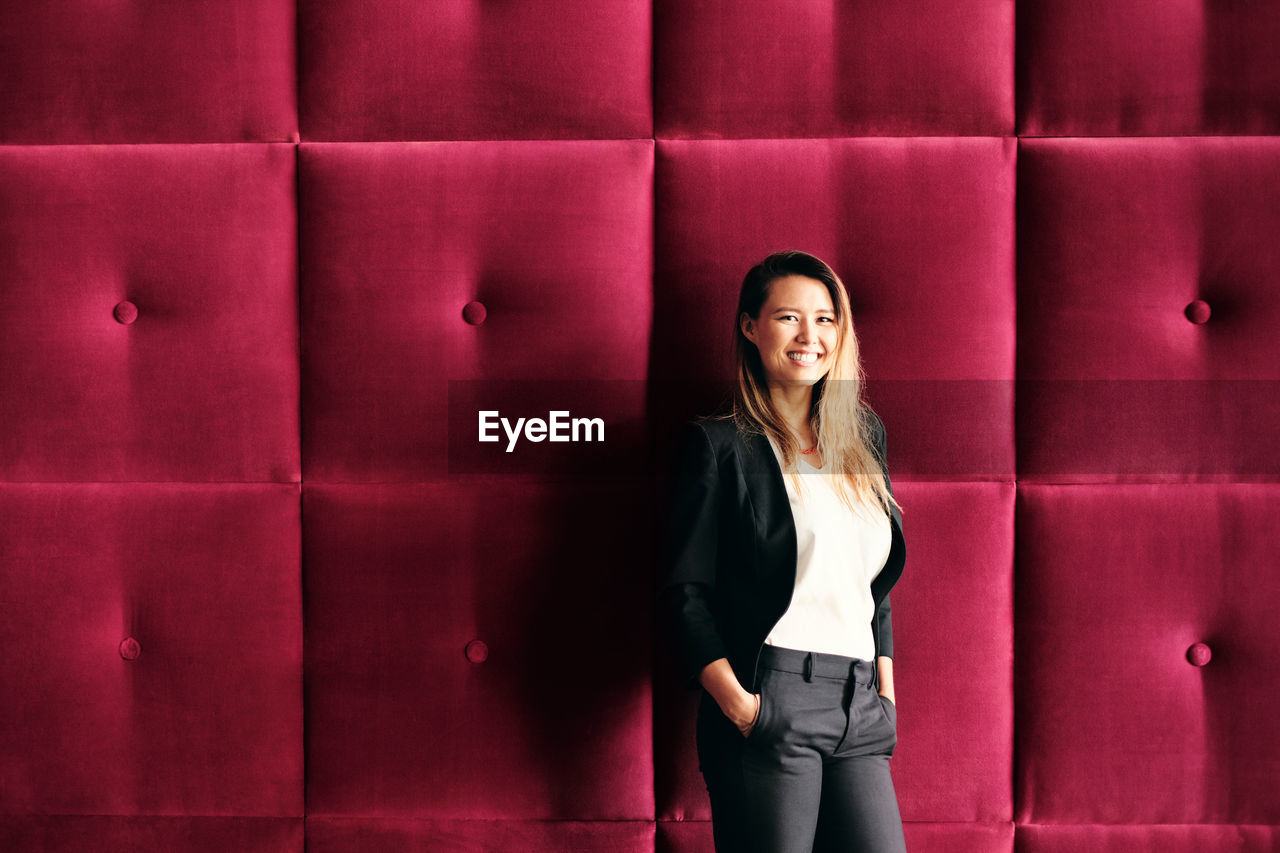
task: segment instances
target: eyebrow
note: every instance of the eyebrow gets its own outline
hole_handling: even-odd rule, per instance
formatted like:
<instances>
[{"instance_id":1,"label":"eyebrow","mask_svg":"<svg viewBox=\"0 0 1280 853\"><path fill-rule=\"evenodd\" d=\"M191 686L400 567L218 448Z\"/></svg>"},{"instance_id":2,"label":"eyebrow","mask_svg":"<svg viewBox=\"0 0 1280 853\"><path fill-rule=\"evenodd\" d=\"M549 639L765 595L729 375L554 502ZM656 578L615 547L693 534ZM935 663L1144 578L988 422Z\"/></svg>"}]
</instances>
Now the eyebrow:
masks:
<instances>
[{"instance_id":1,"label":"eyebrow","mask_svg":"<svg viewBox=\"0 0 1280 853\"><path fill-rule=\"evenodd\" d=\"M772 312L775 314L786 311L787 312L803 313L801 309L792 307L781 307ZM834 316L835 312L831 310L824 309L820 309L815 313L826 314Z\"/></svg>"}]
</instances>

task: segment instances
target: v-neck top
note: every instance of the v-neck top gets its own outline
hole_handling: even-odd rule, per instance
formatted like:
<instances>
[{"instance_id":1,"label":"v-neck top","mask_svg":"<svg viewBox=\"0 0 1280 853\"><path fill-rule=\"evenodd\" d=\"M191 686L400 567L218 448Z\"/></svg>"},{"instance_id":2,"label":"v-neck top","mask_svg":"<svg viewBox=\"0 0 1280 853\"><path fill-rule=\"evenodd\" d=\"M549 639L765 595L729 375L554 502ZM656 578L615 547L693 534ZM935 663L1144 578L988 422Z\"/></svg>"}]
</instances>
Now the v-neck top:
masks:
<instances>
[{"instance_id":1,"label":"v-neck top","mask_svg":"<svg viewBox=\"0 0 1280 853\"><path fill-rule=\"evenodd\" d=\"M875 646L872 628L875 610L870 584L888 560L892 542L891 522L885 511L857 503L857 511L851 511L842 501L827 470L813 467L801 457L798 469L805 489L798 491L791 475L782 474L795 522L797 549L796 583L790 605L765 639L768 644L801 650L830 653L871 660L875 657ZM772 439L768 440L781 470L783 457Z\"/></svg>"}]
</instances>

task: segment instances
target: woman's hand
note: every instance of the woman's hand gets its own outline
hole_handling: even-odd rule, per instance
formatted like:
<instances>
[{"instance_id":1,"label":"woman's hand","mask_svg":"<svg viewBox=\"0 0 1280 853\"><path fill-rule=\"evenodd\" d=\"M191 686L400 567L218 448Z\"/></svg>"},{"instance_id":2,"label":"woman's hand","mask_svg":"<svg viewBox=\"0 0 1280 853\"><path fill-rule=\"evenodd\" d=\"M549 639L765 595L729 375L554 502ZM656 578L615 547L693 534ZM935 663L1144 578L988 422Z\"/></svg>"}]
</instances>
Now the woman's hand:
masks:
<instances>
[{"instance_id":1,"label":"woman's hand","mask_svg":"<svg viewBox=\"0 0 1280 853\"><path fill-rule=\"evenodd\" d=\"M877 661L879 688L878 693L888 699L896 707L893 676L893 662L891 658L884 656L878 656Z\"/></svg>"},{"instance_id":2,"label":"woman's hand","mask_svg":"<svg viewBox=\"0 0 1280 853\"><path fill-rule=\"evenodd\" d=\"M744 694L748 697L745 706L746 710L741 718L732 718L744 738L749 736L758 720L761 703L761 694Z\"/></svg>"},{"instance_id":3,"label":"woman's hand","mask_svg":"<svg viewBox=\"0 0 1280 853\"><path fill-rule=\"evenodd\" d=\"M720 658L705 666L700 674L700 683L714 699L725 717L732 722L745 737L753 728L758 718L761 701L761 695L750 693L736 677L727 658Z\"/></svg>"}]
</instances>

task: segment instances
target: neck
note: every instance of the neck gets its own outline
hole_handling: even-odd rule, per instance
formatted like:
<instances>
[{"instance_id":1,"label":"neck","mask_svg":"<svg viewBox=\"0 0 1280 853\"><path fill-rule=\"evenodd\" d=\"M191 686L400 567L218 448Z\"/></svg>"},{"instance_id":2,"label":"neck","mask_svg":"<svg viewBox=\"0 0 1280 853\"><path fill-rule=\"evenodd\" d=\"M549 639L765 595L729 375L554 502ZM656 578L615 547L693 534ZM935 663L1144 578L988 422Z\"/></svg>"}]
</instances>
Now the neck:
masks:
<instances>
[{"instance_id":1,"label":"neck","mask_svg":"<svg viewBox=\"0 0 1280 853\"><path fill-rule=\"evenodd\" d=\"M806 435L809 429L810 412L812 404L812 386L807 384L796 384L794 385L772 385L770 389L772 401L775 409L787 424L799 435Z\"/></svg>"}]
</instances>

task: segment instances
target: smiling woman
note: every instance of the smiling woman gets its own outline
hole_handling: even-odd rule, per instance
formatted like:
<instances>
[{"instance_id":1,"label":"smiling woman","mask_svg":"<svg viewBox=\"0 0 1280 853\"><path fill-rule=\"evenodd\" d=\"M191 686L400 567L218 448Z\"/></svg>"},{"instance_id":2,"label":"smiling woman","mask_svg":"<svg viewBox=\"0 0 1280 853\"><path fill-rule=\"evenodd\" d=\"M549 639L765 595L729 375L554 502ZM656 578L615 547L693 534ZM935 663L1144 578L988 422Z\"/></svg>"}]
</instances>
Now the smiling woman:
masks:
<instances>
[{"instance_id":1,"label":"smiling woman","mask_svg":"<svg viewBox=\"0 0 1280 853\"><path fill-rule=\"evenodd\" d=\"M802 251L774 253L746 273L734 318L738 374L732 412L693 421L682 434L664 544L665 575L658 606L677 648L685 684L703 687L697 725L698 764L708 787L716 850L802 850L905 851L902 823L888 763L897 742L890 593L906 561L900 510L888 475L884 424L862 401L863 378L850 304L843 282L826 263Z\"/></svg>"}]
</instances>

